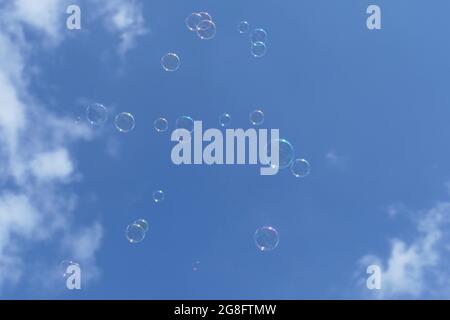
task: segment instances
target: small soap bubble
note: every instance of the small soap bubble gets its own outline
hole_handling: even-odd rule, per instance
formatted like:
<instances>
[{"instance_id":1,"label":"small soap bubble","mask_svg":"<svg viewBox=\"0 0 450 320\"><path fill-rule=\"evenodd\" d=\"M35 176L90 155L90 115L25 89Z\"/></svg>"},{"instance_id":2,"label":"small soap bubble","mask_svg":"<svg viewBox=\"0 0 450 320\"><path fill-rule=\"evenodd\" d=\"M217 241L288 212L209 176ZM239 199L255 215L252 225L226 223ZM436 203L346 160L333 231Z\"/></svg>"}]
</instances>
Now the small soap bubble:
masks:
<instances>
[{"instance_id":1,"label":"small soap bubble","mask_svg":"<svg viewBox=\"0 0 450 320\"><path fill-rule=\"evenodd\" d=\"M178 55L174 53L166 53L161 59L161 64L164 70L168 72L173 72L178 70L180 66L180 59Z\"/></svg>"},{"instance_id":2,"label":"small soap bubble","mask_svg":"<svg viewBox=\"0 0 450 320\"><path fill-rule=\"evenodd\" d=\"M231 122L231 118L230 114L226 113L225 113L220 116L219 121L221 127L227 127L229 126Z\"/></svg>"},{"instance_id":3,"label":"small soap bubble","mask_svg":"<svg viewBox=\"0 0 450 320\"><path fill-rule=\"evenodd\" d=\"M198 25L197 30L197 34L201 39L205 40L209 40L214 38L216 34L216 27L215 23L209 20L202 20Z\"/></svg>"},{"instance_id":4,"label":"small soap bubble","mask_svg":"<svg viewBox=\"0 0 450 320\"><path fill-rule=\"evenodd\" d=\"M190 31L197 31L198 24L202 21L205 20L205 16L203 13L203 15L199 13L192 13L185 19L185 23L187 27Z\"/></svg>"},{"instance_id":5,"label":"small soap bubble","mask_svg":"<svg viewBox=\"0 0 450 320\"><path fill-rule=\"evenodd\" d=\"M267 48L264 42L256 42L251 44L251 54L256 58L261 58L265 56L267 52Z\"/></svg>"},{"instance_id":6,"label":"small soap bubble","mask_svg":"<svg viewBox=\"0 0 450 320\"><path fill-rule=\"evenodd\" d=\"M132 244L140 243L144 240L146 232L145 231L143 227L139 224L134 223L132 224L127 226L126 231L126 237L128 241Z\"/></svg>"},{"instance_id":7,"label":"small soap bubble","mask_svg":"<svg viewBox=\"0 0 450 320\"><path fill-rule=\"evenodd\" d=\"M118 131L123 133L127 133L131 131L135 128L135 120L133 115L129 113L126 112L118 114L115 118L115 126Z\"/></svg>"},{"instance_id":8,"label":"small soap bubble","mask_svg":"<svg viewBox=\"0 0 450 320\"><path fill-rule=\"evenodd\" d=\"M267 34L265 30L260 28L257 28L252 31L250 35L250 39L251 43L262 42L262 43L266 43L267 41Z\"/></svg>"},{"instance_id":9,"label":"small soap bubble","mask_svg":"<svg viewBox=\"0 0 450 320\"><path fill-rule=\"evenodd\" d=\"M164 132L168 130L168 125L169 127L168 121L164 118L159 118L154 121L154 127L157 132Z\"/></svg>"},{"instance_id":10,"label":"small soap bubble","mask_svg":"<svg viewBox=\"0 0 450 320\"><path fill-rule=\"evenodd\" d=\"M258 126L262 125L264 123L265 117L265 116L262 110L257 109L259 110L254 110L254 111L250 113L250 121L253 125Z\"/></svg>"},{"instance_id":11,"label":"small soap bubble","mask_svg":"<svg viewBox=\"0 0 450 320\"><path fill-rule=\"evenodd\" d=\"M191 117L187 116L180 116L176 121L176 128L179 129L185 129L191 133L193 132L194 128L194 121Z\"/></svg>"},{"instance_id":12,"label":"small soap bubble","mask_svg":"<svg viewBox=\"0 0 450 320\"><path fill-rule=\"evenodd\" d=\"M155 203L159 203L163 201L165 197L164 192L162 190L158 190L153 193L153 199Z\"/></svg>"},{"instance_id":13,"label":"small soap bubble","mask_svg":"<svg viewBox=\"0 0 450 320\"><path fill-rule=\"evenodd\" d=\"M297 178L303 178L309 175L310 173L311 167L310 169L310 164L307 160L303 159L297 159L291 163L291 171L293 175Z\"/></svg>"},{"instance_id":14,"label":"small soap bubble","mask_svg":"<svg viewBox=\"0 0 450 320\"><path fill-rule=\"evenodd\" d=\"M244 34L248 32L250 28L249 23L246 21L241 21L238 26L238 29L240 34Z\"/></svg>"},{"instance_id":15,"label":"small soap bubble","mask_svg":"<svg viewBox=\"0 0 450 320\"><path fill-rule=\"evenodd\" d=\"M102 125L103 124L107 121L108 117L108 111L106 107L101 104L97 103L93 103L95 104L89 105L86 109L86 117L88 121L91 125L98 126Z\"/></svg>"},{"instance_id":16,"label":"small soap bubble","mask_svg":"<svg viewBox=\"0 0 450 320\"><path fill-rule=\"evenodd\" d=\"M270 226L269 226L258 228L254 235L254 240L256 245L259 250L264 252L271 251L277 248L277 247L279 243L279 238L278 231L274 228Z\"/></svg>"}]
</instances>

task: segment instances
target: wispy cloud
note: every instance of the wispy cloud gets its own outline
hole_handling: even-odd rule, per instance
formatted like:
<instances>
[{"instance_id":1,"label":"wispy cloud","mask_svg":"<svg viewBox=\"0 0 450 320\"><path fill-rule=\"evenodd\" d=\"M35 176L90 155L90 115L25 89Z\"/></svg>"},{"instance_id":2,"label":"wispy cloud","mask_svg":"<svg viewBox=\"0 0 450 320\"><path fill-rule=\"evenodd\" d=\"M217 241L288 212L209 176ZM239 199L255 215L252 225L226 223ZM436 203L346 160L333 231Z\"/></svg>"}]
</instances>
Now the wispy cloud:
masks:
<instances>
[{"instance_id":1,"label":"wispy cloud","mask_svg":"<svg viewBox=\"0 0 450 320\"><path fill-rule=\"evenodd\" d=\"M118 50L119 54L123 55L135 47L138 38L147 34L149 31L145 24L145 20L143 14L143 8L141 2L134 0L125 1L117 0L97 0L98 7L98 11L101 15L104 21L107 30L117 35L120 40Z\"/></svg>"}]
</instances>

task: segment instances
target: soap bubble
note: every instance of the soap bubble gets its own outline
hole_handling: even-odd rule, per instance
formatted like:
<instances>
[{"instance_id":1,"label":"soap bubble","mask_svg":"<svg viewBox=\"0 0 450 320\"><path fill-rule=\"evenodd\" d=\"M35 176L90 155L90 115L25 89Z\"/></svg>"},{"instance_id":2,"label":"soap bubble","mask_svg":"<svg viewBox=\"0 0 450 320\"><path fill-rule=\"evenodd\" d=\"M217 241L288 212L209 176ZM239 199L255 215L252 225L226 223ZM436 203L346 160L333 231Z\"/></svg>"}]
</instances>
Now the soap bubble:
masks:
<instances>
[{"instance_id":1,"label":"soap bubble","mask_svg":"<svg viewBox=\"0 0 450 320\"><path fill-rule=\"evenodd\" d=\"M221 115L219 119L220 126L224 127L228 127L229 126L231 122L231 118L230 114L226 113L225 113Z\"/></svg>"},{"instance_id":2,"label":"soap bubble","mask_svg":"<svg viewBox=\"0 0 450 320\"><path fill-rule=\"evenodd\" d=\"M142 242L144 240L146 232L145 231L143 227L139 224L134 223L126 227L126 237L129 242L133 244Z\"/></svg>"},{"instance_id":3,"label":"soap bubble","mask_svg":"<svg viewBox=\"0 0 450 320\"><path fill-rule=\"evenodd\" d=\"M204 14L196 13L192 13L185 19L185 23L187 27L190 31L197 31L198 25L201 21L205 20L204 18Z\"/></svg>"},{"instance_id":4,"label":"soap bubble","mask_svg":"<svg viewBox=\"0 0 450 320\"><path fill-rule=\"evenodd\" d=\"M261 42L256 42L251 44L251 53L254 57L259 58L261 58L265 56L267 51L267 47L266 47L265 43Z\"/></svg>"},{"instance_id":5,"label":"soap bubble","mask_svg":"<svg viewBox=\"0 0 450 320\"><path fill-rule=\"evenodd\" d=\"M194 121L191 117L187 116L180 116L176 121L176 128L179 129L185 129L191 133L193 132L194 128Z\"/></svg>"},{"instance_id":6,"label":"soap bubble","mask_svg":"<svg viewBox=\"0 0 450 320\"><path fill-rule=\"evenodd\" d=\"M304 159L297 159L291 163L291 171L295 177L299 178L303 178L309 175L310 171L310 165L308 161Z\"/></svg>"},{"instance_id":7,"label":"soap bubble","mask_svg":"<svg viewBox=\"0 0 450 320\"><path fill-rule=\"evenodd\" d=\"M253 125L258 126L262 125L264 122L265 116L263 112L264 111L258 110L254 110L254 111L250 113L250 121Z\"/></svg>"},{"instance_id":8,"label":"soap bubble","mask_svg":"<svg viewBox=\"0 0 450 320\"><path fill-rule=\"evenodd\" d=\"M158 190L153 193L153 199L155 203L159 203L163 201L165 197L164 192L162 190Z\"/></svg>"},{"instance_id":9,"label":"soap bubble","mask_svg":"<svg viewBox=\"0 0 450 320\"><path fill-rule=\"evenodd\" d=\"M132 114L126 112L118 114L115 118L115 125L118 131L122 132L123 133L127 133L131 131L135 128L135 120Z\"/></svg>"},{"instance_id":10,"label":"soap bubble","mask_svg":"<svg viewBox=\"0 0 450 320\"><path fill-rule=\"evenodd\" d=\"M251 43L254 43L259 42L266 43L267 39L267 34L265 30L260 28L257 28L252 31L250 35L250 39Z\"/></svg>"},{"instance_id":11,"label":"soap bubble","mask_svg":"<svg viewBox=\"0 0 450 320\"><path fill-rule=\"evenodd\" d=\"M244 34L248 32L250 27L248 22L246 21L241 21L238 26L238 31L239 29L240 34Z\"/></svg>"},{"instance_id":12,"label":"soap bubble","mask_svg":"<svg viewBox=\"0 0 450 320\"><path fill-rule=\"evenodd\" d=\"M277 248L277 247L279 243L279 236L277 231L275 228L269 226L258 228L254 235L254 240L256 245L258 249L264 252L271 251Z\"/></svg>"},{"instance_id":13,"label":"soap bubble","mask_svg":"<svg viewBox=\"0 0 450 320\"><path fill-rule=\"evenodd\" d=\"M198 25L197 29L197 33L200 38L204 40L209 40L214 38L216 34L216 26L213 21L207 20L202 20Z\"/></svg>"},{"instance_id":14,"label":"soap bubble","mask_svg":"<svg viewBox=\"0 0 450 320\"><path fill-rule=\"evenodd\" d=\"M174 53L166 53L161 59L161 64L164 70L168 72L173 72L178 70L180 66L180 59L178 55Z\"/></svg>"},{"instance_id":15,"label":"soap bubble","mask_svg":"<svg viewBox=\"0 0 450 320\"><path fill-rule=\"evenodd\" d=\"M86 108L86 117L88 121L91 125L98 126L102 125L103 124L107 121L108 117L108 112L106 108L106 107L101 104L97 103L90 105Z\"/></svg>"},{"instance_id":16,"label":"soap bubble","mask_svg":"<svg viewBox=\"0 0 450 320\"><path fill-rule=\"evenodd\" d=\"M168 121L164 118L157 118L154 123L154 127L157 132L164 132L168 130Z\"/></svg>"}]
</instances>

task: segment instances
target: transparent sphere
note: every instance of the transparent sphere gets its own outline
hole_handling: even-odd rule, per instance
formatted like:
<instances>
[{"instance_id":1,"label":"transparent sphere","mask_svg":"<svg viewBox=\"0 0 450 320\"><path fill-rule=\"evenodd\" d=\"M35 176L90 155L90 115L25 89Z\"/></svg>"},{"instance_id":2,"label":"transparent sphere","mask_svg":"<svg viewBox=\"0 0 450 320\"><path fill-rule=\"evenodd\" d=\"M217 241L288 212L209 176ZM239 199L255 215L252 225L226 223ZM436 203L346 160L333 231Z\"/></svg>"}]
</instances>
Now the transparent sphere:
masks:
<instances>
[{"instance_id":1,"label":"transparent sphere","mask_svg":"<svg viewBox=\"0 0 450 320\"><path fill-rule=\"evenodd\" d=\"M294 176L298 178L303 178L309 175L310 173L311 167L310 169L310 164L307 160L303 159L297 159L291 163L291 171Z\"/></svg>"},{"instance_id":2,"label":"transparent sphere","mask_svg":"<svg viewBox=\"0 0 450 320\"><path fill-rule=\"evenodd\" d=\"M264 42L256 42L251 44L251 53L254 57L259 58L261 58L265 56L267 52L267 48Z\"/></svg>"},{"instance_id":3,"label":"transparent sphere","mask_svg":"<svg viewBox=\"0 0 450 320\"><path fill-rule=\"evenodd\" d=\"M230 114L226 113L225 113L220 116L219 121L221 127L227 127L229 126L231 122L231 118Z\"/></svg>"},{"instance_id":4,"label":"transparent sphere","mask_svg":"<svg viewBox=\"0 0 450 320\"><path fill-rule=\"evenodd\" d=\"M248 32L250 28L250 26L248 22L246 21L241 21L238 26L238 29L240 34L244 34Z\"/></svg>"},{"instance_id":5,"label":"transparent sphere","mask_svg":"<svg viewBox=\"0 0 450 320\"><path fill-rule=\"evenodd\" d=\"M164 118L159 118L154 121L154 127L157 132L164 132L168 130L168 125L169 127L168 121Z\"/></svg>"},{"instance_id":6,"label":"transparent sphere","mask_svg":"<svg viewBox=\"0 0 450 320\"><path fill-rule=\"evenodd\" d=\"M153 193L153 199L155 203L159 203L163 201L165 197L164 192L162 190L158 190Z\"/></svg>"},{"instance_id":7,"label":"transparent sphere","mask_svg":"<svg viewBox=\"0 0 450 320\"><path fill-rule=\"evenodd\" d=\"M134 223L126 227L126 237L129 242L133 244L139 243L143 241L146 233L143 227L139 224Z\"/></svg>"},{"instance_id":8,"label":"transparent sphere","mask_svg":"<svg viewBox=\"0 0 450 320\"><path fill-rule=\"evenodd\" d=\"M258 249L264 252L271 251L277 248L277 247L279 243L279 236L278 232L275 228L268 226L264 227L262 227L256 230L255 234L254 235L254 240L256 245Z\"/></svg>"},{"instance_id":9,"label":"transparent sphere","mask_svg":"<svg viewBox=\"0 0 450 320\"><path fill-rule=\"evenodd\" d=\"M118 131L123 133L127 133L131 131L135 128L135 120L132 114L124 112L119 114L115 117L115 126Z\"/></svg>"},{"instance_id":10,"label":"transparent sphere","mask_svg":"<svg viewBox=\"0 0 450 320\"><path fill-rule=\"evenodd\" d=\"M203 20L198 24L197 29L197 34L201 39L206 40L210 40L214 38L216 34L216 27L215 23L209 20Z\"/></svg>"},{"instance_id":11,"label":"transparent sphere","mask_svg":"<svg viewBox=\"0 0 450 320\"><path fill-rule=\"evenodd\" d=\"M258 28L252 31L250 35L250 39L251 43L262 42L262 43L266 43L267 39L267 33L264 29Z\"/></svg>"},{"instance_id":12,"label":"transparent sphere","mask_svg":"<svg viewBox=\"0 0 450 320\"><path fill-rule=\"evenodd\" d=\"M204 13L192 13L185 19L185 23L187 27L190 31L197 31L197 27L200 22L203 21L205 16Z\"/></svg>"},{"instance_id":13,"label":"transparent sphere","mask_svg":"<svg viewBox=\"0 0 450 320\"><path fill-rule=\"evenodd\" d=\"M254 111L250 113L250 118L249 116L250 121L253 125L258 126L262 125L264 123L265 117L264 112L258 109L259 110L254 110Z\"/></svg>"},{"instance_id":14,"label":"transparent sphere","mask_svg":"<svg viewBox=\"0 0 450 320\"><path fill-rule=\"evenodd\" d=\"M140 219L136 221L135 220L134 224L138 225L145 231L143 232L147 232L149 230L149 226L147 221L144 219Z\"/></svg>"},{"instance_id":15,"label":"transparent sphere","mask_svg":"<svg viewBox=\"0 0 450 320\"><path fill-rule=\"evenodd\" d=\"M88 121L91 125L98 126L103 125L101 124L107 123L106 122L108 118L108 111L104 105L97 103L90 105L86 108L86 117Z\"/></svg>"},{"instance_id":16,"label":"transparent sphere","mask_svg":"<svg viewBox=\"0 0 450 320\"><path fill-rule=\"evenodd\" d=\"M174 53L166 53L161 59L161 64L164 70L168 72L173 72L178 70L181 64L180 59L178 55Z\"/></svg>"},{"instance_id":17,"label":"transparent sphere","mask_svg":"<svg viewBox=\"0 0 450 320\"><path fill-rule=\"evenodd\" d=\"M194 121L191 117L187 116L180 116L176 121L176 128L179 129L185 129L190 132L192 133L194 129Z\"/></svg>"}]
</instances>

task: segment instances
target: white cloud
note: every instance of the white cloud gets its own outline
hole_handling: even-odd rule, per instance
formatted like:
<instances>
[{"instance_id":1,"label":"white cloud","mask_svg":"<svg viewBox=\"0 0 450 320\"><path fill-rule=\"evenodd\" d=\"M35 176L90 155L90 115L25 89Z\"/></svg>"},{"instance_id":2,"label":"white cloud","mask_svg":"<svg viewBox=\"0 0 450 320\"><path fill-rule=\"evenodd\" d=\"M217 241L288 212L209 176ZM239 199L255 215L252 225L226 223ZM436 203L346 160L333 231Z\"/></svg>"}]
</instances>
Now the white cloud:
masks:
<instances>
[{"instance_id":1,"label":"white cloud","mask_svg":"<svg viewBox=\"0 0 450 320\"><path fill-rule=\"evenodd\" d=\"M76 174L73 156L70 151L71 145L77 141L91 138L91 131L85 126L75 124L73 120L57 116L35 99L29 89L30 79L25 71L29 66L30 56L37 50L55 49L62 39L67 0L13 0L6 2L0 0L0 291L7 285L13 285L25 281L30 267L26 254L37 246L54 242L55 258L62 249L65 254L75 257L89 270L96 270L95 255L100 245L103 232L101 225L97 222L83 228L76 225L74 214L76 199L65 186L69 178ZM53 270L53 261L40 261L46 265L43 269ZM33 39L30 43L25 29L34 31ZM62 242L49 240L58 240L62 233L66 240ZM42 282L47 282L48 278L41 278Z\"/></svg>"},{"instance_id":2,"label":"white cloud","mask_svg":"<svg viewBox=\"0 0 450 320\"><path fill-rule=\"evenodd\" d=\"M392 239L390 254L385 260L375 256L367 255L361 259L361 265L366 266L372 264L378 264L382 269L382 290L373 292L379 298L419 298L425 294L437 298L449 298L450 271L449 267L450 261L448 242L450 235L448 228L450 220L450 202L444 202L436 205L424 213L417 222L417 236L411 241Z\"/></svg>"},{"instance_id":3,"label":"white cloud","mask_svg":"<svg viewBox=\"0 0 450 320\"><path fill-rule=\"evenodd\" d=\"M67 150L61 148L54 151L40 153L32 160L31 165L31 170L35 176L40 180L63 179L68 179L73 172L73 166Z\"/></svg>"},{"instance_id":4,"label":"white cloud","mask_svg":"<svg viewBox=\"0 0 450 320\"><path fill-rule=\"evenodd\" d=\"M68 2L67 0L16 0L11 2L12 8L11 13L15 20L23 23L42 33L47 37L50 37L55 40L60 38L61 30L60 26L61 16Z\"/></svg>"}]
</instances>

